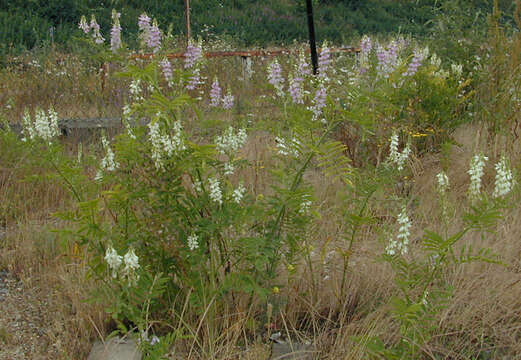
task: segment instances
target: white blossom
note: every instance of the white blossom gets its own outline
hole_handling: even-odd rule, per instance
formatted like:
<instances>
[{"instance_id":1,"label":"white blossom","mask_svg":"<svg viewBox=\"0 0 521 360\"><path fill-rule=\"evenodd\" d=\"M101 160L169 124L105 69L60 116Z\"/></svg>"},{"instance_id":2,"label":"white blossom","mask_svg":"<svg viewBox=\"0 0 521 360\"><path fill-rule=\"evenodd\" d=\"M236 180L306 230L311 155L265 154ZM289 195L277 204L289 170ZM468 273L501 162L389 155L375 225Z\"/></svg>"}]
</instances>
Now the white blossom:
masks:
<instances>
[{"instance_id":1,"label":"white blossom","mask_svg":"<svg viewBox=\"0 0 521 360\"><path fill-rule=\"evenodd\" d=\"M179 120L173 124L172 135L162 133L158 120L148 123L149 131L149 136L152 147L152 153L151 155L157 170L164 170L164 155L170 157L175 154L186 149L182 135L182 126ZM158 117L162 114L158 113Z\"/></svg>"},{"instance_id":2,"label":"white blossom","mask_svg":"<svg viewBox=\"0 0 521 360\"><path fill-rule=\"evenodd\" d=\"M449 179L445 172L443 171L441 171L441 172L437 174L438 188L439 191L441 192L445 192L449 187Z\"/></svg>"},{"instance_id":3,"label":"white blossom","mask_svg":"<svg viewBox=\"0 0 521 360\"><path fill-rule=\"evenodd\" d=\"M123 275L128 278L129 284L135 284L139 278L139 276L134 272L140 267L139 262L139 260L134 251L135 250L131 248L125 255L123 259L125 264L125 266L123 270Z\"/></svg>"},{"instance_id":4,"label":"white blossom","mask_svg":"<svg viewBox=\"0 0 521 360\"><path fill-rule=\"evenodd\" d=\"M103 171L115 171L119 166L119 162L115 161L115 157L114 153L110 147L108 140L107 140L103 134L101 140L104 149L106 153L105 157L101 160L100 167L95 178L97 180L101 180L103 176Z\"/></svg>"},{"instance_id":5,"label":"white blossom","mask_svg":"<svg viewBox=\"0 0 521 360\"><path fill-rule=\"evenodd\" d=\"M25 135L27 136L23 138L24 142L28 136L32 141L36 136L36 131L34 128L32 121L31 116L28 110L26 109L25 109L23 118L22 119L22 123Z\"/></svg>"},{"instance_id":6,"label":"white blossom","mask_svg":"<svg viewBox=\"0 0 521 360\"><path fill-rule=\"evenodd\" d=\"M112 277L115 278L117 277L117 271L122 262L122 256L118 255L115 249L111 246L112 247L107 248L105 257L104 258L107 263L112 271Z\"/></svg>"},{"instance_id":7,"label":"white blossom","mask_svg":"<svg viewBox=\"0 0 521 360\"><path fill-rule=\"evenodd\" d=\"M306 197L301 203L298 210L299 214L307 214L313 202Z\"/></svg>"},{"instance_id":8,"label":"white blossom","mask_svg":"<svg viewBox=\"0 0 521 360\"><path fill-rule=\"evenodd\" d=\"M245 143L247 139L247 135L245 129L240 129L235 133L234 129L231 125L221 136L217 136L215 140L216 146L218 151L222 154L233 154L237 152Z\"/></svg>"},{"instance_id":9,"label":"white blossom","mask_svg":"<svg viewBox=\"0 0 521 360\"><path fill-rule=\"evenodd\" d=\"M133 79L129 87L131 98L134 101L140 101L144 100L143 95L142 97L141 80L139 79L135 79L134 81Z\"/></svg>"},{"instance_id":10,"label":"white blossom","mask_svg":"<svg viewBox=\"0 0 521 360\"><path fill-rule=\"evenodd\" d=\"M125 126L128 134L132 139L136 139L136 137L132 128L130 125L129 121L131 118L132 110L129 104L125 104L123 107L122 119Z\"/></svg>"},{"instance_id":11,"label":"white blossom","mask_svg":"<svg viewBox=\"0 0 521 360\"><path fill-rule=\"evenodd\" d=\"M503 155L500 160L495 165L496 172L495 187L493 194L493 197L497 198L499 197L503 197L509 193L513 189L514 181L512 171L509 167L506 159Z\"/></svg>"},{"instance_id":12,"label":"white blossom","mask_svg":"<svg viewBox=\"0 0 521 360\"><path fill-rule=\"evenodd\" d=\"M233 191L232 197L234 202L238 204L240 204L241 201L244 196L246 189L242 184L238 184L240 185Z\"/></svg>"},{"instance_id":13,"label":"white blossom","mask_svg":"<svg viewBox=\"0 0 521 360\"><path fill-rule=\"evenodd\" d=\"M409 142L406 146L400 153L398 150L398 145L399 141L397 132L393 132L390 143L389 152L389 156L388 160L393 163L397 166L397 170L399 171L403 170L405 162L406 162L411 152L410 146Z\"/></svg>"},{"instance_id":14,"label":"white blossom","mask_svg":"<svg viewBox=\"0 0 521 360\"><path fill-rule=\"evenodd\" d=\"M202 191L202 184L199 180L195 180L193 183L193 187L196 192L201 193Z\"/></svg>"},{"instance_id":15,"label":"white blossom","mask_svg":"<svg viewBox=\"0 0 521 360\"><path fill-rule=\"evenodd\" d=\"M481 192L482 177L484 173L484 169L485 163L489 158L483 155L484 154L479 154L474 156L471 161L469 170L466 172L470 175L469 196L470 200L474 200L480 196Z\"/></svg>"},{"instance_id":16,"label":"white blossom","mask_svg":"<svg viewBox=\"0 0 521 360\"><path fill-rule=\"evenodd\" d=\"M397 233L396 240L392 237L386 249L386 253L391 256L399 253L402 255L406 254L408 251L409 240L411 223L410 222L407 213L405 205L398 216L397 221L399 225L398 235Z\"/></svg>"},{"instance_id":17,"label":"white blossom","mask_svg":"<svg viewBox=\"0 0 521 360\"><path fill-rule=\"evenodd\" d=\"M232 175L234 173L235 167L232 162L226 162L224 165L224 175Z\"/></svg>"},{"instance_id":18,"label":"white blossom","mask_svg":"<svg viewBox=\"0 0 521 360\"><path fill-rule=\"evenodd\" d=\"M209 181L210 191L210 198L215 202L217 202L221 206L223 202L222 197L222 192L220 188L220 184L218 179L216 178L211 178L207 181Z\"/></svg>"},{"instance_id":19,"label":"white blossom","mask_svg":"<svg viewBox=\"0 0 521 360\"><path fill-rule=\"evenodd\" d=\"M53 138L59 136L60 132L58 124L58 115L51 106L47 113L43 110L39 108L36 109L34 122L32 121L31 116L28 110L25 110L22 120L24 134L32 140L36 138L40 138L46 141L51 142ZM26 138L21 140L26 140Z\"/></svg>"},{"instance_id":20,"label":"white blossom","mask_svg":"<svg viewBox=\"0 0 521 360\"><path fill-rule=\"evenodd\" d=\"M451 67L452 72L458 77L460 77L462 75L463 67L461 64L452 64Z\"/></svg>"},{"instance_id":21,"label":"white blossom","mask_svg":"<svg viewBox=\"0 0 521 360\"><path fill-rule=\"evenodd\" d=\"M153 121L148 124L149 130L149 137L151 144L151 156L154 162L156 169L160 170L164 168L162 156L163 150L163 141L162 137L160 133L160 127L158 121Z\"/></svg>"},{"instance_id":22,"label":"white blossom","mask_svg":"<svg viewBox=\"0 0 521 360\"><path fill-rule=\"evenodd\" d=\"M195 234L191 234L187 239L188 248L192 251L198 248L199 247L198 236Z\"/></svg>"},{"instance_id":23,"label":"white blossom","mask_svg":"<svg viewBox=\"0 0 521 360\"><path fill-rule=\"evenodd\" d=\"M276 146L278 150L278 154L285 156L291 155L296 157L299 155L298 146L299 148L301 144L294 136L288 143L284 138L278 137L275 138L276 144Z\"/></svg>"}]
</instances>

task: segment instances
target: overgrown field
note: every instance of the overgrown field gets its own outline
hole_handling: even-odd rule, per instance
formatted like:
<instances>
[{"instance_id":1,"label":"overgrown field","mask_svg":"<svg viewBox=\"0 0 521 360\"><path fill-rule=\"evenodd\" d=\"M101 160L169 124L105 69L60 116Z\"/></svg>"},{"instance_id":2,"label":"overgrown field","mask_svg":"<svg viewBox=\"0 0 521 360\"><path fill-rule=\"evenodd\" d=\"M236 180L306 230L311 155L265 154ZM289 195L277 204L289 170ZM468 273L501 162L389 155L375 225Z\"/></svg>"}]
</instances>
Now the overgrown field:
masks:
<instances>
[{"instance_id":1,"label":"overgrown field","mask_svg":"<svg viewBox=\"0 0 521 360\"><path fill-rule=\"evenodd\" d=\"M0 193L0 270L6 269L29 287L38 287L49 310L47 336L63 359L86 359L92 340L117 334L137 337L146 359L269 359L272 339L308 345L316 359L515 359L521 354L520 207L519 175L520 165L521 34L503 29L497 5L489 18L488 31L480 39L443 38L428 44L404 36L388 39L363 36L358 54L332 54L326 41L321 46L318 74L313 76L305 45L294 44L291 55L251 60L204 58L204 52L223 44L190 40L183 59L168 59L167 54L180 45L162 31L155 20L143 14L138 19L140 51L154 54L150 59L137 59L121 39L118 12L112 12L112 34L104 34L90 17L80 20L84 35L81 53L30 53L9 59L9 66L1 70ZM61 133L58 119L121 117L120 127ZM22 132L10 131L10 124L19 124ZM513 17L519 21L519 2Z\"/></svg>"}]
</instances>

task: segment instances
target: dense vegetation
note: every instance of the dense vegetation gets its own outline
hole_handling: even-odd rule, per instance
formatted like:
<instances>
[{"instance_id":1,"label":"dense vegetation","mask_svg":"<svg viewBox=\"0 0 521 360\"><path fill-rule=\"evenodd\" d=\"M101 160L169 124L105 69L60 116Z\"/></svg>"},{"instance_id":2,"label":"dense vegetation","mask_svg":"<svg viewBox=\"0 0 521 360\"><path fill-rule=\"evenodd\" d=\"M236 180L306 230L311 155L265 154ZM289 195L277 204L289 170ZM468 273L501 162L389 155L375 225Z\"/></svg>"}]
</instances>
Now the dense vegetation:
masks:
<instances>
[{"instance_id":1,"label":"dense vegetation","mask_svg":"<svg viewBox=\"0 0 521 360\"><path fill-rule=\"evenodd\" d=\"M174 35L183 33L185 28L184 11L184 1L158 1L132 0L128 1L72 0L0 0L0 54L13 53L25 49L57 43L64 45L70 44L71 39L81 33L76 24L81 15L95 15L104 33L109 30L112 7L122 13L121 21L124 32L131 34L130 39L135 39L137 32L136 18L144 11L157 19L162 29L169 27ZM371 33L393 34L404 33L424 37L438 30L443 19L457 19L463 27L485 28L486 15L492 10L492 0L365 0L315 0L316 23L319 40L327 39L338 44L347 44L362 34ZM288 43L292 41L306 39L305 0L268 0L264 1L244 0L201 0L192 2L192 25L195 36L212 34L230 36L238 45L247 46ZM511 14L512 1L502 0L500 6L507 14Z\"/></svg>"}]
</instances>

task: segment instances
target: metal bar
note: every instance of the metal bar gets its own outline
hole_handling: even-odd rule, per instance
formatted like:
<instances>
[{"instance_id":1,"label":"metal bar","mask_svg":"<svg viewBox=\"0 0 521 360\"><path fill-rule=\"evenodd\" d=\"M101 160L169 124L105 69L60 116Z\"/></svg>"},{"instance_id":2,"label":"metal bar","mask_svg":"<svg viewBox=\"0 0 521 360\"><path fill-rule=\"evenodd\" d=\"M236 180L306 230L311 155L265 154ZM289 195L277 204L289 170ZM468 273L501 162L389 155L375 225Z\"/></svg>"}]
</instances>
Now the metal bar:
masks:
<instances>
[{"instance_id":1,"label":"metal bar","mask_svg":"<svg viewBox=\"0 0 521 360\"><path fill-rule=\"evenodd\" d=\"M187 44L191 37L190 15L190 0L185 0L185 12L186 30Z\"/></svg>"},{"instance_id":2,"label":"metal bar","mask_svg":"<svg viewBox=\"0 0 521 360\"><path fill-rule=\"evenodd\" d=\"M312 0L306 0L307 12L307 19L308 25L309 39L311 58L313 70L313 74L316 75L318 70L318 58L316 46L315 33L313 15Z\"/></svg>"}]
</instances>

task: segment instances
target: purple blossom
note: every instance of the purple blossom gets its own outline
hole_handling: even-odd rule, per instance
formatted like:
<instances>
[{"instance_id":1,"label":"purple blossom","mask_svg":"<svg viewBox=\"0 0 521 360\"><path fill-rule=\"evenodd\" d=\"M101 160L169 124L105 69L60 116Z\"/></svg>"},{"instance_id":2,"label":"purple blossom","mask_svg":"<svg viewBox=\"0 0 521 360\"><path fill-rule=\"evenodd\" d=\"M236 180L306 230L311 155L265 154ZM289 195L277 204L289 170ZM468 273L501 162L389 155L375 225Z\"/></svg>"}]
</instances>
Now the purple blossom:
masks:
<instances>
[{"instance_id":1,"label":"purple blossom","mask_svg":"<svg viewBox=\"0 0 521 360\"><path fill-rule=\"evenodd\" d=\"M90 27L86 20L85 16L82 16L78 25L79 28L86 34L88 34L90 31Z\"/></svg>"},{"instance_id":2,"label":"purple blossom","mask_svg":"<svg viewBox=\"0 0 521 360\"><path fill-rule=\"evenodd\" d=\"M361 40L360 45L361 53L366 55L369 54L372 49L372 41L370 37L368 36L364 36Z\"/></svg>"},{"instance_id":3,"label":"purple blossom","mask_svg":"<svg viewBox=\"0 0 521 360\"><path fill-rule=\"evenodd\" d=\"M234 103L234 97L231 93L231 91L232 90L228 89L227 95L224 96L222 100L222 107L225 109L230 109L233 107Z\"/></svg>"},{"instance_id":4,"label":"purple blossom","mask_svg":"<svg viewBox=\"0 0 521 360\"><path fill-rule=\"evenodd\" d=\"M384 78L388 78L390 73L394 70L397 60L397 53L398 49L396 44L393 40L387 49L380 45L378 46L376 54L378 61L378 67L377 67L379 75L383 76Z\"/></svg>"},{"instance_id":5,"label":"purple blossom","mask_svg":"<svg viewBox=\"0 0 521 360\"><path fill-rule=\"evenodd\" d=\"M158 64L160 65L164 76L166 81L169 82L171 81L173 77L173 73L172 69L171 64L167 58L165 58Z\"/></svg>"},{"instance_id":6,"label":"purple blossom","mask_svg":"<svg viewBox=\"0 0 521 360\"><path fill-rule=\"evenodd\" d=\"M138 26L140 31L147 32L149 29L151 25L151 21L150 17L148 17L146 13L144 13L140 15L138 19Z\"/></svg>"},{"instance_id":7,"label":"purple blossom","mask_svg":"<svg viewBox=\"0 0 521 360\"><path fill-rule=\"evenodd\" d=\"M284 79L282 76L282 68L281 66L276 59L271 63L269 64L268 69L268 75L267 73L268 81L269 83L274 86L277 92L277 95L282 97L284 95L283 90L283 85Z\"/></svg>"},{"instance_id":8,"label":"purple blossom","mask_svg":"<svg viewBox=\"0 0 521 360\"><path fill-rule=\"evenodd\" d=\"M388 51L391 61L395 61L397 59L398 53L398 44L395 40L391 41L388 47Z\"/></svg>"},{"instance_id":9,"label":"purple blossom","mask_svg":"<svg viewBox=\"0 0 521 360\"><path fill-rule=\"evenodd\" d=\"M313 100L313 105L311 109L313 113L313 120L317 120L322 114L322 110L326 105L327 92L325 86L322 84L320 84L320 88L316 90L315 96Z\"/></svg>"},{"instance_id":10,"label":"purple blossom","mask_svg":"<svg viewBox=\"0 0 521 360\"><path fill-rule=\"evenodd\" d=\"M100 32L100 27L96 20L94 15L92 15L90 25L90 27L93 31L93 37L95 41L95 43L100 44L102 44L105 40L102 36Z\"/></svg>"},{"instance_id":11,"label":"purple blossom","mask_svg":"<svg viewBox=\"0 0 521 360\"><path fill-rule=\"evenodd\" d=\"M119 19L121 15L121 14L113 10L112 14L113 24L111 31L111 49L114 53L115 52L122 46L121 39L121 27Z\"/></svg>"},{"instance_id":12,"label":"purple blossom","mask_svg":"<svg viewBox=\"0 0 521 360\"><path fill-rule=\"evenodd\" d=\"M210 106L214 107L218 106L221 101L222 91L218 81L217 77L215 77L211 87L210 94Z\"/></svg>"},{"instance_id":13,"label":"purple blossom","mask_svg":"<svg viewBox=\"0 0 521 360\"><path fill-rule=\"evenodd\" d=\"M292 99L295 104L302 104L304 103L303 94L302 83L304 79L300 77L298 75L294 77L290 76L289 81L289 92Z\"/></svg>"},{"instance_id":14,"label":"purple blossom","mask_svg":"<svg viewBox=\"0 0 521 360\"><path fill-rule=\"evenodd\" d=\"M328 47L326 42L325 41L321 49L320 54L318 61L318 67L320 76L325 77L328 70L332 62L330 48Z\"/></svg>"},{"instance_id":15,"label":"purple blossom","mask_svg":"<svg viewBox=\"0 0 521 360\"><path fill-rule=\"evenodd\" d=\"M369 64L369 55L372 49L372 41L370 37L366 36L365 36L361 39L360 48L361 50L359 56L360 70L360 74L364 74L368 69L370 65Z\"/></svg>"},{"instance_id":16,"label":"purple blossom","mask_svg":"<svg viewBox=\"0 0 521 360\"><path fill-rule=\"evenodd\" d=\"M161 33L160 31L156 20L154 20L153 24L149 27L147 35L148 35L146 41L147 46L152 49L154 53L158 51L160 49L161 45Z\"/></svg>"},{"instance_id":17,"label":"purple blossom","mask_svg":"<svg viewBox=\"0 0 521 360\"><path fill-rule=\"evenodd\" d=\"M193 69L192 74L189 79L187 84L186 87L189 90L194 90L200 83L201 85L200 72L200 68L197 67Z\"/></svg>"},{"instance_id":18,"label":"purple blossom","mask_svg":"<svg viewBox=\"0 0 521 360\"><path fill-rule=\"evenodd\" d=\"M186 51L184 55L185 56L184 67L186 69L188 69L194 67L199 61L203 56L201 47L199 44L195 44L191 39L188 43Z\"/></svg>"},{"instance_id":19,"label":"purple blossom","mask_svg":"<svg viewBox=\"0 0 521 360\"><path fill-rule=\"evenodd\" d=\"M413 76L421 65L424 58L424 56L423 52L416 50L415 49L414 54L414 55L409 66L407 70L403 75L406 76Z\"/></svg>"},{"instance_id":20,"label":"purple blossom","mask_svg":"<svg viewBox=\"0 0 521 360\"><path fill-rule=\"evenodd\" d=\"M299 61L297 67L297 72L303 76L312 74L311 73L311 70L307 61L305 55L303 51L302 50L299 54Z\"/></svg>"}]
</instances>

